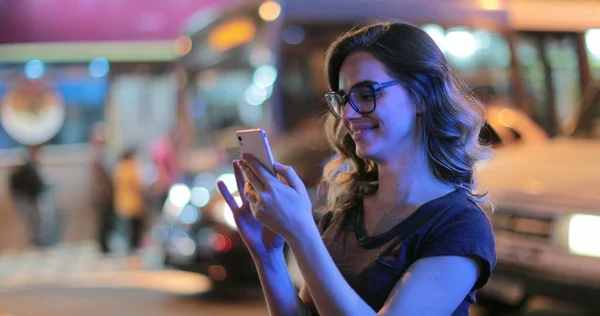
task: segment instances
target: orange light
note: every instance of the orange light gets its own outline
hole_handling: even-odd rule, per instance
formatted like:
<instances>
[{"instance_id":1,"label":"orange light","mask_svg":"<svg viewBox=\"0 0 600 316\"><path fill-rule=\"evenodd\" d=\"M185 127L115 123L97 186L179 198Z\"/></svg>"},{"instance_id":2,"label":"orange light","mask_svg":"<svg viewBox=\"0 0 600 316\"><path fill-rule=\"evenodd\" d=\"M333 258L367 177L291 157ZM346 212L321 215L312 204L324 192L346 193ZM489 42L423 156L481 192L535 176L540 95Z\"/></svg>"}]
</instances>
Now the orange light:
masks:
<instances>
[{"instance_id":1,"label":"orange light","mask_svg":"<svg viewBox=\"0 0 600 316\"><path fill-rule=\"evenodd\" d=\"M227 277L227 272L225 268L223 266L219 265L210 265L208 269L208 273L211 278L216 281L222 281L226 279Z\"/></svg>"},{"instance_id":2,"label":"orange light","mask_svg":"<svg viewBox=\"0 0 600 316\"><path fill-rule=\"evenodd\" d=\"M500 0L479 0L479 4L482 9L487 10L499 10L500 8Z\"/></svg>"},{"instance_id":3,"label":"orange light","mask_svg":"<svg viewBox=\"0 0 600 316\"><path fill-rule=\"evenodd\" d=\"M498 122L502 125L509 128L513 126L515 119L515 117L514 112L509 109L504 108L506 109L499 110L501 111L498 114Z\"/></svg>"},{"instance_id":4,"label":"orange light","mask_svg":"<svg viewBox=\"0 0 600 316\"><path fill-rule=\"evenodd\" d=\"M225 51L249 42L254 39L256 32L256 27L253 21L248 18L237 18L220 25L213 29L209 35L208 40L209 46L213 49L220 52Z\"/></svg>"},{"instance_id":5,"label":"orange light","mask_svg":"<svg viewBox=\"0 0 600 316\"><path fill-rule=\"evenodd\" d=\"M260 7L259 8L259 16L265 21L273 21L277 19L280 15L281 11L281 6L275 1L267 1L263 3L262 3Z\"/></svg>"},{"instance_id":6,"label":"orange light","mask_svg":"<svg viewBox=\"0 0 600 316\"><path fill-rule=\"evenodd\" d=\"M175 54L180 55L180 56L187 55L191 50L192 46L192 42L190 37L186 36L179 36L174 42L173 47Z\"/></svg>"}]
</instances>

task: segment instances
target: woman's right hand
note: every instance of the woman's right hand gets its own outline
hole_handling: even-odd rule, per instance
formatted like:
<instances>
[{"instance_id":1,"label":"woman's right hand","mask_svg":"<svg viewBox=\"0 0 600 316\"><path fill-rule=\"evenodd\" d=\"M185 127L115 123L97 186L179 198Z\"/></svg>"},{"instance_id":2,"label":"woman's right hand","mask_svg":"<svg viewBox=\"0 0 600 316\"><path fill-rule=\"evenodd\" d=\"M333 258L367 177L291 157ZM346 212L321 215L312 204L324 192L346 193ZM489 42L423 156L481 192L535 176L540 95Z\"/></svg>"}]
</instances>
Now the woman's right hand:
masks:
<instances>
[{"instance_id":1,"label":"woman's right hand","mask_svg":"<svg viewBox=\"0 0 600 316\"><path fill-rule=\"evenodd\" d=\"M283 248L284 240L281 236L273 232L261 224L252 214L249 203L246 198L244 190L245 180L238 160L233 162L234 173L237 183L238 190L243 205L238 205L226 186L222 181L218 181L218 187L221 194L232 211L238 230L243 240L253 257L260 258Z\"/></svg>"}]
</instances>

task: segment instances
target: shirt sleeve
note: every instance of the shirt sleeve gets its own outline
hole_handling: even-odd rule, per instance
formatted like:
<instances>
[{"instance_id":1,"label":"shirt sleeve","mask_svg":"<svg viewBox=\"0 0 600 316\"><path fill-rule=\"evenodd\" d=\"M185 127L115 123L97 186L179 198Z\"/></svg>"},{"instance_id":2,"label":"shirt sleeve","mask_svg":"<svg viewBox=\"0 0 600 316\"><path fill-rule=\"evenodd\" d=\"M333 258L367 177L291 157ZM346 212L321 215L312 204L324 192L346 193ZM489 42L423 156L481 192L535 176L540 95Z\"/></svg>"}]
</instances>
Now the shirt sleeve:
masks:
<instances>
[{"instance_id":1,"label":"shirt sleeve","mask_svg":"<svg viewBox=\"0 0 600 316\"><path fill-rule=\"evenodd\" d=\"M417 255L420 258L440 256L462 256L472 258L476 260L480 268L480 274L475 284L474 289L476 290L484 286L490 277L493 269L496 263L496 258L494 238L491 224L485 213L481 209L466 210L455 216L450 216L441 222L425 236Z\"/></svg>"}]
</instances>

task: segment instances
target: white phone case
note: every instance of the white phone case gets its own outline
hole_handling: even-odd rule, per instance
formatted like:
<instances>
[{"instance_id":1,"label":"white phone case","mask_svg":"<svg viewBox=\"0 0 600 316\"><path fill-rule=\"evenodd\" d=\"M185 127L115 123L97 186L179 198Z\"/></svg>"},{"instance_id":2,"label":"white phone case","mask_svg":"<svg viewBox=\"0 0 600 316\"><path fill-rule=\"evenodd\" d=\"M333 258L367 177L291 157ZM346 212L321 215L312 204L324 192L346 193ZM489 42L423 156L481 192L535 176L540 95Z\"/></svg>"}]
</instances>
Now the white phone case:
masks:
<instances>
[{"instance_id":1,"label":"white phone case","mask_svg":"<svg viewBox=\"0 0 600 316\"><path fill-rule=\"evenodd\" d=\"M236 135L240 150L240 154L245 153L249 153L255 157L265 166L267 170L273 174L276 174L273 168L274 160L266 132L262 129L249 129L247 130L242 130L236 131Z\"/></svg>"}]
</instances>

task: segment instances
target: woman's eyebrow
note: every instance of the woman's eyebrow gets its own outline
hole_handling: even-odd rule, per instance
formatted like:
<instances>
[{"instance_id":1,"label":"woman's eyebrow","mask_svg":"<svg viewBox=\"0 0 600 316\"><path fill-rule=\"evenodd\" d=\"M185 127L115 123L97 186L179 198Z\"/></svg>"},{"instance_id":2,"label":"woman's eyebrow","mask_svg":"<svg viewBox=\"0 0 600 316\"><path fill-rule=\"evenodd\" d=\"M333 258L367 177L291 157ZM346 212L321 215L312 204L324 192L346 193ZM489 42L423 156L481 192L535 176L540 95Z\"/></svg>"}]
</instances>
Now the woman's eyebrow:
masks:
<instances>
[{"instance_id":1,"label":"woman's eyebrow","mask_svg":"<svg viewBox=\"0 0 600 316\"><path fill-rule=\"evenodd\" d=\"M359 86L370 86L376 83L376 81L370 80L364 80L357 83L352 86L353 88Z\"/></svg>"},{"instance_id":2,"label":"woman's eyebrow","mask_svg":"<svg viewBox=\"0 0 600 316\"><path fill-rule=\"evenodd\" d=\"M351 86L350 90L358 86L370 86L376 83L377 83L377 81L369 80L365 80L358 82ZM345 92L343 89L341 89L337 91L340 93L345 94Z\"/></svg>"}]
</instances>

